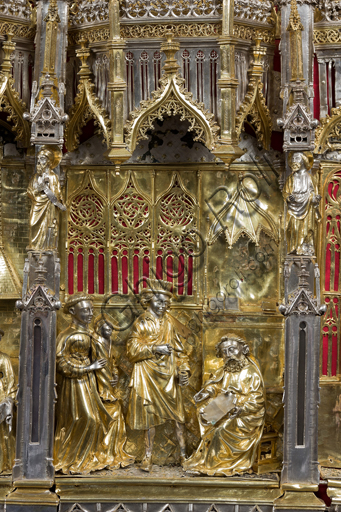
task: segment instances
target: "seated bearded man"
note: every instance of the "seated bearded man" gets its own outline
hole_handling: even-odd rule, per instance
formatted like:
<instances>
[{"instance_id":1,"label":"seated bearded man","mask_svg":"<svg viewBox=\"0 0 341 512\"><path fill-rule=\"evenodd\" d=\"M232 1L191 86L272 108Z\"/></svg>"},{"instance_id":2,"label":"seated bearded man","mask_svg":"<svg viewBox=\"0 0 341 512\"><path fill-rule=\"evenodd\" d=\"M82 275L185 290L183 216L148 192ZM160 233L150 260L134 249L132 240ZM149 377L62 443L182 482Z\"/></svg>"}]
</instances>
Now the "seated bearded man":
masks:
<instances>
[{"instance_id":1,"label":"seated bearded man","mask_svg":"<svg viewBox=\"0 0 341 512\"><path fill-rule=\"evenodd\" d=\"M223 358L224 364L205 384L203 389L196 394L194 399L200 406L198 414L201 436L201 442L195 453L183 464L184 469L193 473L212 475L231 475L248 471L254 462L257 448L263 432L265 412L265 393L263 379L258 364L249 355L249 347L241 338L225 336L216 346L217 356Z\"/></svg>"}]
</instances>

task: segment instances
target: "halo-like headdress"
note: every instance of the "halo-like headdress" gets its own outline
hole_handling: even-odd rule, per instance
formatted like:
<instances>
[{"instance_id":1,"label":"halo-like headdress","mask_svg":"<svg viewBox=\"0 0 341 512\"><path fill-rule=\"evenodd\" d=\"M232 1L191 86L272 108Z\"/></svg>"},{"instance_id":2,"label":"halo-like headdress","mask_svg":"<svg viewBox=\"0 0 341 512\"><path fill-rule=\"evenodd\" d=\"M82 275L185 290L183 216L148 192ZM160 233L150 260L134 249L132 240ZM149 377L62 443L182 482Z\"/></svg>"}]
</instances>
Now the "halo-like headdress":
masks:
<instances>
[{"instance_id":1,"label":"halo-like headdress","mask_svg":"<svg viewBox=\"0 0 341 512\"><path fill-rule=\"evenodd\" d=\"M58 146L54 145L42 145L41 150L40 149L39 154L45 154L48 158L50 162L51 169L54 169L59 164L61 160L63 155L61 150Z\"/></svg>"},{"instance_id":2,"label":"halo-like headdress","mask_svg":"<svg viewBox=\"0 0 341 512\"><path fill-rule=\"evenodd\" d=\"M293 151L289 153L288 160L290 167L291 167L292 162L292 158L294 154L298 152L303 154L306 158L307 170L310 170L314 163L314 159L313 154L309 151Z\"/></svg>"},{"instance_id":3,"label":"halo-like headdress","mask_svg":"<svg viewBox=\"0 0 341 512\"><path fill-rule=\"evenodd\" d=\"M80 292L70 296L64 306L63 311L66 314L70 314L69 309L74 306L78 303L82 301L92 301L93 299L94 298L90 295L86 294Z\"/></svg>"},{"instance_id":4,"label":"halo-like headdress","mask_svg":"<svg viewBox=\"0 0 341 512\"><path fill-rule=\"evenodd\" d=\"M141 294L151 293L158 294L162 293L170 297L173 295L171 291L172 287L172 283L158 279L154 279L146 278L145 281L147 283L147 287L141 290Z\"/></svg>"}]
</instances>

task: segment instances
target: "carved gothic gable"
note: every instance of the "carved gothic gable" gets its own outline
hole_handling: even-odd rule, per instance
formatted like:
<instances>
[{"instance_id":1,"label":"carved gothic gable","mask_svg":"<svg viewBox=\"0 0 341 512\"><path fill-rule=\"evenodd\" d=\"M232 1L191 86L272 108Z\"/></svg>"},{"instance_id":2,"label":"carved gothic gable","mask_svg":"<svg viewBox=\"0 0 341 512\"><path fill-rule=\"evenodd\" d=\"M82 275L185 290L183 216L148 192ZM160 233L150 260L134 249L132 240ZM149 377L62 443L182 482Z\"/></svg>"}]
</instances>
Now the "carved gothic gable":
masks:
<instances>
[{"instance_id":1,"label":"carved gothic gable","mask_svg":"<svg viewBox=\"0 0 341 512\"><path fill-rule=\"evenodd\" d=\"M302 133L310 130L311 116L306 110L305 106L297 104L290 108L288 112L287 116L283 125L283 129L297 132Z\"/></svg>"},{"instance_id":2,"label":"carved gothic gable","mask_svg":"<svg viewBox=\"0 0 341 512\"><path fill-rule=\"evenodd\" d=\"M41 312L46 313L44 312L54 309L54 300L48 291L44 286L39 285L31 290L31 295L26 302L25 309L29 311L33 314L37 312Z\"/></svg>"},{"instance_id":3,"label":"carved gothic gable","mask_svg":"<svg viewBox=\"0 0 341 512\"><path fill-rule=\"evenodd\" d=\"M319 311L317 307L316 299L314 299L311 293L305 289L297 290L289 300L289 304L286 309L286 315L298 314L297 315L307 314L320 315Z\"/></svg>"},{"instance_id":4,"label":"carved gothic gable","mask_svg":"<svg viewBox=\"0 0 341 512\"><path fill-rule=\"evenodd\" d=\"M179 115L182 122L186 120L190 123L189 130L194 133L194 141L202 141L208 149L212 150L215 145L219 128L215 122L213 114L204 109L203 104L194 101L191 94L184 88L184 80L177 75L161 77L160 86L157 90L152 92L152 98L146 101L142 101L140 107L130 113L131 119L126 125L126 142L129 150L132 154L139 139L147 139L147 132L154 129L154 123L156 119L162 120L168 116Z\"/></svg>"}]
</instances>

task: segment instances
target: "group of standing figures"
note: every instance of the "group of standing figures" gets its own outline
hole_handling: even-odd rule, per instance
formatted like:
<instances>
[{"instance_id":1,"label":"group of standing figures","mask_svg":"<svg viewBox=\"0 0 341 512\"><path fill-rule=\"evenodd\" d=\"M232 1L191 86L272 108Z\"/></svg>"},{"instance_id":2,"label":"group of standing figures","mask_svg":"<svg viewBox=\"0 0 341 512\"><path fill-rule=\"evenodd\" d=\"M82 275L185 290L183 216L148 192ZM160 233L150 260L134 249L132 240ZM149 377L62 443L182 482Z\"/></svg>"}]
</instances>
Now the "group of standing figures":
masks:
<instances>
[{"instance_id":1,"label":"group of standing figures","mask_svg":"<svg viewBox=\"0 0 341 512\"><path fill-rule=\"evenodd\" d=\"M168 313L171 300L170 283L149 279L141 295L141 303L145 310L135 321L126 346L127 356L133 365L126 422L131 429L145 431L145 455L139 468L144 471L150 471L152 467L152 456L156 427L171 419L175 424L175 430L180 449L180 461L183 469L191 473L214 475L231 475L249 470L254 461L257 447L263 432L265 411L265 392L262 376L257 362L250 356L247 344L240 338L224 336L217 345L217 356L223 358L223 365L193 398L197 404L201 439L199 446L190 458L186 458L185 414L181 388L188 385L191 374L190 364L179 322ZM114 469L131 465L135 457L125 452L126 432L125 422L119 401L115 395L115 387L118 381L118 371L112 352L111 338L113 327L108 318L102 315L95 319L93 333L89 328L93 315L93 305L89 296L77 293L66 302L64 312L72 316L71 325L57 337L57 371L58 397L56 415L55 454L55 467L65 473L84 473L105 468Z\"/></svg>"}]
</instances>

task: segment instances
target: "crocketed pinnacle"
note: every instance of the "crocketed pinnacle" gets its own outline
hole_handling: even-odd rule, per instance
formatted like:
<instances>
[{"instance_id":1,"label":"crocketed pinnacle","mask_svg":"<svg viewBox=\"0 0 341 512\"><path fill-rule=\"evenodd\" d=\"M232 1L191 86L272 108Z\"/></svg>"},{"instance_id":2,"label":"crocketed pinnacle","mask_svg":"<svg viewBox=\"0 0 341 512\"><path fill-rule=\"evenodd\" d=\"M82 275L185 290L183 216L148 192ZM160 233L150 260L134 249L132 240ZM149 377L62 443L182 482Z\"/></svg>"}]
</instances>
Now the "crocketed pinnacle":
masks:
<instances>
[{"instance_id":1,"label":"crocketed pinnacle","mask_svg":"<svg viewBox=\"0 0 341 512\"><path fill-rule=\"evenodd\" d=\"M302 35L304 28L301 21L297 6L297 0L291 0L291 9L288 27L286 28L289 33L290 45L290 54L291 76L291 81L296 82L297 80L302 81L304 80L303 67Z\"/></svg>"},{"instance_id":2,"label":"crocketed pinnacle","mask_svg":"<svg viewBox=\"0 0 341 512\"><path fill-rule=\"evenodd\" d=\"M288 27L287 26L287 31L303 31L304 29L303 25L301 21L297 6L297 1L295 0L291 0L291 9Z\"/></svg>"}]
</instances>

